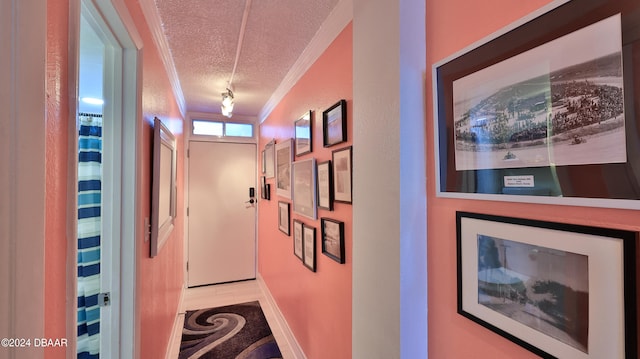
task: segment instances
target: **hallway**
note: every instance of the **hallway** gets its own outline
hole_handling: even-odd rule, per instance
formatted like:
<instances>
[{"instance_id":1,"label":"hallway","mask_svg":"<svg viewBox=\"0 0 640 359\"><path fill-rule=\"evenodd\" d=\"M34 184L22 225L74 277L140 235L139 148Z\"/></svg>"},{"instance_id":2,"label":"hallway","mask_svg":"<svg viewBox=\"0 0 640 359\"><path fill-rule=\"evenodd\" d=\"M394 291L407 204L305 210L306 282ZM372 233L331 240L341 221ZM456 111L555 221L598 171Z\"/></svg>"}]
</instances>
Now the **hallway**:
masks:
<instances>
[{"instance_id":1,"label":"hallway","mask_svg":"<svg viewBox=\"0 0 640 359\"><path fill-rule=\"evenodd\" d=\"M173 333L170 345L170 353L172 358L177 358L179 353L181 334L184 318L186 311L223 306L259 300L262 309L277 342L284 359L295 359L304 358L302 354L297 354L290 343L293 337L288 328L274 307L275 304L269 296L265 294L264 283L260 284L259 280L251 280L247 281L192 288L186 289L181 312L178 314L179 319ZM293 346L297 346L294 342Z\"/></svg>"},{"instance_id":2,"label":"hallway","mask_svg":"<svg viewBox=\"0 0 640 359\"><path fill-rule=\"evenodd\" d=\"M124 59L112 62L114 68L123 67L127 75L114 77L125 83L131 92L113 91L110 96L124 103L109 115L122 121L118 134L128 146L121 151L127 162L111 173L122 187L122 206L115 219L123 229L114 233L121 258L113 277L122 279L119 288L94 294L114 304L103 310L118 320L103 337L110 342L100 347L121 358L164 358L179 338L181 313L190 308L217 306L264 297L259 280L252 289L225 292L227 286L184 290L189 208L187 162L192 120L219 116L216 102L207 97L208 110L187 106L168 48L163 40L155 2L144 0L25 2L11 0L2 6L3 41L11 52L2 62L4 103L9 113L0 131L4 151L0 167L0 192L8 199L0 207L3 216L0 246L0 305L0 331L2 337L69 338L69 347L30 348L28 356L18 347L5 352L14 357L65 359L77 352L77 261L76 228L78 201L73 191L78 181L72 167L79 161L75 150L78 68L79 23L82 10L92 4L91 15L114 26L107 27L129 38L117 52ZM233 119L254 123L255 141L261 151L268 144L289 144L290 160L281 155L282 175L289 173L286 162L314 160L318 163L333 161L333 151L342 150L353 155L354 170L341 181L353 196L310 217L297 213L291 194L277 195L276 171L263 171L265 188L272 188L273 198L259 202L257 272L265 280L278 304L301 345L293 347L286 333L278 334L278 324L272 328L285 356L289 348L293 357L334 358L398 357L402 338L403 351L426 352L426 226L426 195L422 139L424 130L423 92L425 70L423 31L401 32L401 25L424 28L424 1L372 3L340 0L332 16L291 71L263 110L247 113L240 111L245 98L240 80L234 90L238 104ZM149 227L159 224L151 219L160 206L153 206L154 166L154 118L160 119L176 136L177 159L175 189L175 224L161 251L152 255ZM322 116L337 102L345 101L343 141L324 147ZM338 261L322 252L322 219L344 223L344 254ZM293 237L277 227L284 206L291 210L281 218L304 223L307 232L308 267L292 251ZM313 113L313 135L308 135L314 151L294 153L295 121L303 113ZM402 148L412 156L403 156L403 181L399 177L400 131L410 130L409 147ZM411 324L411 337L396 336L405 322ZM402 308L411 315L399 313L401 294L410 289L412 296L403 296ZM411 53L400 52L396 45L410 43ZM400 281L401 270L411 274L410 281ZM264 41L259 44L278 49L275 42ZM411 199L400 201L399 193L411 194ZM408 57L416 60L409 66L403 65ZM393 50L380 52L389 44L393 44ZM266 317L271 318L268 305L264 305ZM277 23L286 16L271 16ZM318 11L307 14L319 20ZM235 297L243 291L248 297ZM34 26L19 26L33 21Z\"/></svg>"}]
</instances>

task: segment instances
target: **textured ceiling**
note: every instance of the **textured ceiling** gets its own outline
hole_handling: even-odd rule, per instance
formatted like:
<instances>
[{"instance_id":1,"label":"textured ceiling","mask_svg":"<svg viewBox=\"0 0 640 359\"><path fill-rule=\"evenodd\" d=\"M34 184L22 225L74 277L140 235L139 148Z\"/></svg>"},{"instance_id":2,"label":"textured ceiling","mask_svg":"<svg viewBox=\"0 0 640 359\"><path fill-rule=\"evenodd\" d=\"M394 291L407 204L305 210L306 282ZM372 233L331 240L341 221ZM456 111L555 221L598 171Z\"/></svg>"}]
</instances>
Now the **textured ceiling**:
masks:
<instances>
[{"instance_id":1,"label":"textured ceiling","mask_svg":"<svg viewBox=\"0 0 640 359\"><path fill-rule=\"evenodd\" d=\"M221 94L226 88L232 74L245 6L245 0L156 0L156 4L166 38L184 96L187 112L220 113ZM250 5L243 42L232 84L235 97L234 115L257 116L297 59L336 5L339 0L252 0Z\"/></svg>"}]
</instances>

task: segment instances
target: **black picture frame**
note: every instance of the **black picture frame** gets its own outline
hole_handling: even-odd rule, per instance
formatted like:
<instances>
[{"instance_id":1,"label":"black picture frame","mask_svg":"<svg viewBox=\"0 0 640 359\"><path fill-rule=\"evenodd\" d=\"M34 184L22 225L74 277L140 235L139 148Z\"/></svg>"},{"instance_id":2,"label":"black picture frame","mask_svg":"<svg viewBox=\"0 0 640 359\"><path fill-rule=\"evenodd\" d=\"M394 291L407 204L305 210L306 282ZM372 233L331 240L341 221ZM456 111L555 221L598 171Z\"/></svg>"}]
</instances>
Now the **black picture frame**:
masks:
<instances>
[{"instance_id":1,"label":"black picture frame","mask_svg":"<svg viewBox=\"0 0 640 359\"><path fill-rule=\"evenodd\" d=\"M305 224L303 226L303 265L313 272L316 272L316 231L315 227L309 226Z\"/></svg>"},{"instance_id":2,"label":"black picture frame","mask_svg":"<svg viewBox=\"0 0 640 359\"><path fill-rule=\"evenodd\" d=\"M261 198L266 200L270 200L270 184L267 184L266 181L266 176L261 176Z\"/></svg>"},{"instance_id":3,"label":"black picture frame","mask_svg":"<svg viewBox=\"0 0 640 359\"><path fill-rule=\"evenodd\" d=\"M323 162L318 163L316 172L317 176L317 208L326 210L331 211L333 210L333 183L332 168L331 159Z\"/></svg>"},{"instance_id":4,"label":"black picture frame","mask_svg":"<svg viewBox=\"0 0 640 359\"><path fill-rule=\"evenodd\" d=\"M345 264L345 249L344 226L344 222L328 218L321 218L321 229L322 253L341 264Z\"/></svg>"},{"instance_id":5,"label":"black picture frame","mask_svg":"<svg viewBox=\"0 0 640 359\"><path fill-rule=\"evenodd\" d=\"M636 358L636 251L637 233L631 231L465 212L456 212L457 244L457 263L458 313L544 358Z\"/></svg>"},{"instance_id":6,"label":"black picture frame","mask_svg":"<svg viewBox=\"0 0 640 359\"><path fill-rule=\"evenodd\" d=\"M304 223L294 218L293 223L293 249L294 255L303 261L304 257L303 242L303 233Z\"/></svg>"},{"instance_id":7,"label":"black picture frame","mask_svg":"<svg viewBox=\"0 0 640 359\"><path fill-rule=\"evenodd\" d=\"M323 147L330 147L337 144L342 143L347 141L347 105L346 100L342 99L323 112Z\"/></svg>"},{"instance_id":8,"label":"black picture frame","mask_svg":"<svg viewBox=\"0 0 640 359\"><path fill-rule=\"evenodd\" d=\"M333 188L333 202L352 204L352 146L347 147L332 151L332 166Z\"/></svg>"},{"instance_id":9,"label":"black picture frame","mask_svg":"<svg viewBox=\"0 0 640 359\"><path fill-rule=\"evenodd\" d=\"M476 44L433 65L436 171L436 196L444 197L640 209L640 142L638 109L640 105L640 57L631 55L640 47L640 35L636 26L640 21L640 2L628 0L585 0L553 3L537 12L499 31ZM539 92L531 90L513 101L509 91L538 83ZM613 57L596 52L597 44L616 45ZM587 102L576 104L571 93L586 94ZM580 63L574 64L563 62L569 58ZM609 75L607 83L601 82L605 75ZM461 107L466 100L469 111ZM545 73L541 70L543 65L549 65ZM477 103L470 98L476 92ZM608 153L610 148L616 148L616 153ZM536 96L541 97L539 102L532 101ZM520 77L522 72L531 78ZM542 120L546 115L549 125ZM482 140L491 137L493 142Z\"/></svg>"},{"instance_id":10,"label":"black picture frame","mask_svg":"<svg viewBox=\"0 0 640 359\"><path fill-rule=\"evenodd\" d=\"M280 231L290 237L290 205L288 202L278 201L278 227Z\"/></svg>"},{"instance_id":11,"label":"black picture frame","mask_svg":"<svg viewBox=\"0 0 640 359\"><path fill-rule=\"evenodd\" d=\"M294 122L295 144L295 156L298 157L312 152L313 148L313 123L313 111L308 111L298 119Z\"/></svg>"}]
</instances>

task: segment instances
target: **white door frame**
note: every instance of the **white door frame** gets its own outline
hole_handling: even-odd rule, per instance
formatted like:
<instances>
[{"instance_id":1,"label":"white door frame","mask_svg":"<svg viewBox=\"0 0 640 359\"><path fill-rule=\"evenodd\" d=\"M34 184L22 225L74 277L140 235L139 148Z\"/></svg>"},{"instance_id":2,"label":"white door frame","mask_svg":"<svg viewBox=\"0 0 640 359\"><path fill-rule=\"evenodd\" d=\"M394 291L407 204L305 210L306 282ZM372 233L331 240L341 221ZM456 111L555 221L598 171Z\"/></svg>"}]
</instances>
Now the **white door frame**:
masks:
<instances>
[{"instance_id":1,"label":"white door frame","mask_svg":"<svg viewBox=\"0 0 640 359\"><path fill-rule=\"evenodd\" d=\"M184 188L183 191L184 198L189 199L189 168L188 147L191 140L218 142L251 143L256 145L256 164L260 163L258 156L260 152L258 148L258 129L257 118L248 116L241 116L235 115L230 119L220 114L196 112L188 112L186 117L184 132L185 151L183 151L183 160L185 165L183 177ZM234 138L232 139L221 137L222 138L192 135L193 124L193 120L206 120L223 121L245 123L251 123L254 127L254 134L253 138ZM188 289L188 274L187 267L189 248L188 218L185 222L183 233L184 238L183 251L183 290ZM256 277L258 274L258 234L259 230L258 226L259 206L256 206L256 253L256 261L255 265L256 271ZM188 203L185 204L183 216L187 217ZM256 165L256 183L259 178L258 169Z\"/></svg>"},{"instance_id":2,"label":"white door frame","mask_svg":"<svg viewBox=\"0 0 640 359\"><path fill-rule=\"evenodd\" d=\"M111 224L117 229L113 236L114 240L110 249L115 260L110 274L114 278L120 278L119 285L115 283L111 290L112 328L106 336L110 344L108 349L113 357L132 358L140 357L136 334L139 325L137 317L135 288L136 278L136 238L139 209L137 198L140 186L139 182L140 174L137 164L140 160L140 152L137 145L142 123L140 107L141 100L140 71L138 70L139 52L142 47L142 41L123 0L71 0L70 31L71 35L69 60L71 69L69 83L70 88L78 89L78 55L80 12L92 18L105 37L108 50L105 54L105 98L109 99L104 108L105 117L116 119L111 130L112 138L105 138L113 149L112 178L115 193L121 193L113 202ZM76 277L77 249L73 239L69 246L69 262L68 293L74 293L67 310L69 314L77 312L76 293ZM75 315L69 315L67 325L69 336L75 338L77 321ZM75 151L70 151L69 163L77 165L77 144L71 144ZM77 219L70 219L69 232L74 234L73 238L77 237ZM77 112L77 92L71 103L71 112L75 120ZM77 188L77 175L75 171L69 175L70 187ZM69 206L75 208L76 190L70 191ZM70 141L77 141L77 126L71 126ZM75 344L72 350L67 350L67 357L76 358Z\"/></svg>"}]
</instances>

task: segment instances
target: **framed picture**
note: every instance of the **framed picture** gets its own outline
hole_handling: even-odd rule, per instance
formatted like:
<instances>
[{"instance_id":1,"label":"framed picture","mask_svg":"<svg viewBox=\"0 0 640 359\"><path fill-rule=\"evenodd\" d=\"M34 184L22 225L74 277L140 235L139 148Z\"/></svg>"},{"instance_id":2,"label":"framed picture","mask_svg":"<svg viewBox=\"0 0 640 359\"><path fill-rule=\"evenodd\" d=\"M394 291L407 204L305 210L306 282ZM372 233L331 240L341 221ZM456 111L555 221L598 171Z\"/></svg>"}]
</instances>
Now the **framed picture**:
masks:
<instances>
[{"instance_id":1,"label":"framed picture","mask_svg":"<svg viewBox=\"0 0 640 359\"><path fill-rule=\"evenodd\" d=\"M329 147L347 141L347 120L346 101L342 99L328 109L323 112L323 147Z\"/></svg>"},{"instance_id":2,"label":"framed picture","mask_svg":"<svg viewBox=\"0 0 640 359\"><path fill-rule=\"evenodd\" d=\"M303 260L303 223L298 220L293 220L293 233L294 233L293 237L294 241L293 240L294 248L294 255L298 257L301 260Z\"/></svg>"},{"instance_id":3,"label":"framed picture","mask_svg":"<svg viewBox=\"0 0 640 359\"><path fill-rule=\"evenodd\" d=\"M323 209L331 211L333 210L333 180L332 173L331 160L320 163L317 164L317 207Z\"/></svg>"},{"instance_id":4,"label":"framed picture","mask_svg":"<svg viewBox=\"0 0 640 359\"><path fill-rule=\"evenodd\" d=\"M277 195L286 198L291 198L291 163L293 158L292 147L292 139L287 139L287 140L280 142L275 145L276 167L276 191Z\"/></svg>"},{"instance_id":5,"label":"framed picture","mask_svg":"<svg viewBox=\"0 0 640 359\"><path fill-rule=\"evenodd\" d=\"M315 232L315 228L303 224L303 262L305 266L315 273L316 269L316 265L315 246L316 241Z\"/></svg>"},{"instance_id":6,"label":"framed picture","mask_svg":"<svg viewBox=\"0 0 640 359\"><path fill-rule=\"evenodd\" d=\"M270 185L266 183L266 178L265 176L261 176L261 198L263 199L270 200Z\"/></svg>"},{"instance_id":7,"label":"framed picture","mask_svg":"<svg viewBox=\"0 0 640 359\"><path fill-rule=\"evenodd\" d=\"M278 227L280 231L284 233L288 236L290 235L290 204L287 202L278 201Z\"/></svg>"},{"instance_id":8,"label":"framed picture","mask_svg":"<svg viewBox=\"0 0 640 359\"><path fill-rule=\"evenodd\" d=\"M640 23L640 2L585 0L581 1L557 1L530 17L523 19L474 46L435 64L433 68L437 195L447 197L628 208L640 209L640 160L640 134L636 129L640 123L636 108L640 108L640 97L633 95L640 92L640 57L627 55L628 51L640 46L635 24Z\"/></svg>"},{"instance_id":9,"label":"framed picture","mask_svg":"<svg viewBox=\"0 0 640 359\"><path fill-rule=\"evenodd\" d=\"M321 218L322 253L326 255L341 264L345 263L345 254L344 231L344 222L339 221L327 218Z\"/></svg>"},{"instance_id":10,"label":"framed picture","mask_svg":"<svg viewBox=\"0 0 640 359\"><path fill-rule=\"evenodd\" d=\"M317 212L316 201L317 197L316 190L316 163L314 158L301 161L297 161L292 164L293 186L293 210L294 212L314 220L317 219Z\"/></svg>"},{"instance_id":11,"label":"framed picture","mask_svg":"<svg viewBox=\"0 0 640 359\"><path fill-rule=\"evenodd\" d=\"M333 197L335 202L352 203L352 147L350 146L345 148L333 151L332 154L332 161L333 167L332 171L333 179Z\"/></svg>"},{"instance_id":12,"label":"framed picture","mask_svg":"<svg viewBox=\"0 0 640 359\"><path fill-rule=\"evenodd\" d=\"M312 111L308 111L300 118L294 122L295 132L295 155L298 156L312 152L312 115L313 115Z\"/></svg>"},{"instance_id":13,"label":"framed picture","mask_svg":"<svg viewBox=\"0 0 640 359\"><path fill-rule=\"evenodd\" d=\"M165 244L174 228L175 219L177 215L176 206L177 155L175 135L165 126L159 118L154 117L153 140L153 166L151 199L152 209L150 230L151 234L150 245L150 257L156 257Z\"/></svg>"},{"instance_id":14,"label":"framed picture","mask_svg":"<svg viewBox=\"0 0 640 359\"><path fill-rule=\"evenodd\" d=\"M267 178L273 178L275 175L275 141L273 140L266 145L264 150L263 161L264 165L263 172Z\"/></svg>"},{"instance_id":15,"label":"framed picture","mask_svg":"<svg viewBox=\"0 0 640 359\"><path fill-rule=\"evenodd\" d=\"M457 212L458 313L518 344L544 358L636 358L636 282L635 245L637 234L630 231L546 222L462 212Z\"/></svg>"}]
</instances>

